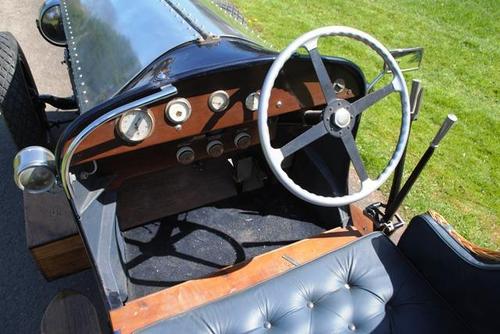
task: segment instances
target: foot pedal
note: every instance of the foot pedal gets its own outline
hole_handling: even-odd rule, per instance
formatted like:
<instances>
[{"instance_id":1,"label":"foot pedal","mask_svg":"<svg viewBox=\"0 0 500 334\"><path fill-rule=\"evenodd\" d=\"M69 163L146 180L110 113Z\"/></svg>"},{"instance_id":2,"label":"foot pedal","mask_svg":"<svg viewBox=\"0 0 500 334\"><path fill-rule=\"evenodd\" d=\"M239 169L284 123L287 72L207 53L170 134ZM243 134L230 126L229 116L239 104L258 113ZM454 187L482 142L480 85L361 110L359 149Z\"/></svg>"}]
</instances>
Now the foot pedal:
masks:
<instances>
[{"instance_id":1,"label":"foot pedal","mask_svg":"<svg viewBox=\"0 0 500 334\"><path fill-rule=\"evenodd\" d=\"M97 334L104 333L100 324L96 309L89 299L85 296L76 292L67 290L58 293L46 308L41 324L41 334L65 334L69 333L78 334L84 334L93 333Z\"/></svg>"}]
</instances>

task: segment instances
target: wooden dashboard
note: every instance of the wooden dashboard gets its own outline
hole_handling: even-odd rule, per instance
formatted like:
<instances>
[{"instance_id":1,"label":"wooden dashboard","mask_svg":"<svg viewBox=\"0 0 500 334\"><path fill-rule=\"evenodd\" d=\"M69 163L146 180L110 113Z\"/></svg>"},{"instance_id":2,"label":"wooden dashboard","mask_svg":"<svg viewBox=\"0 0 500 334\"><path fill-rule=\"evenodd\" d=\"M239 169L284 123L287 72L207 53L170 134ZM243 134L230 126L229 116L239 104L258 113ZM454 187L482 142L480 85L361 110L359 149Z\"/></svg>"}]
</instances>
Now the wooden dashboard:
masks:
<instances>
[{"instance_id":1,"label":"wooden dashboard","mask_svg":"<svg viewBox=\"0 0 500 334\"><path fill-rule=\"evenodd\" d=\"M154 129L151 135L142 142L131 146L116 134L116 121L111 121L103 125L88 136L77 149L72 164L76 165L97 160L104 162L105 167L111 158L117 163L126 163L132 157L137 157L136 161L145 159L152 154L163 156L158 163L177 163L176 153L179 148L185 146L192 146L197 160L207 158L206 147L209 140L216 139L222 142L226 153L238 150L233 140L240 132L247 132L250 136L252 145L259 143L256 125L257 113L245 108L245 100L248 95L259 90L264 80L269 64L238 69L234 71L220 72L174 83L179 94L171 99L184 98L188 100L192 108L191 117L180 127L176 127L166 120L165 109L169 101L149 107L149 110L154 119ZM325 104L323 95L310 62L301 62L286 67L277 80L271 98L268 111L270 118L292 112L317 108ZM341 77L347 87L338 95L342 98L351 99L358 95L361 89L352 68L334 63L327 63L327 68L333 81ZM231 99L226 111L215 113L209 108L208 101L211 94L218 90L225 90Z\"/></svg>"}]
</instances>

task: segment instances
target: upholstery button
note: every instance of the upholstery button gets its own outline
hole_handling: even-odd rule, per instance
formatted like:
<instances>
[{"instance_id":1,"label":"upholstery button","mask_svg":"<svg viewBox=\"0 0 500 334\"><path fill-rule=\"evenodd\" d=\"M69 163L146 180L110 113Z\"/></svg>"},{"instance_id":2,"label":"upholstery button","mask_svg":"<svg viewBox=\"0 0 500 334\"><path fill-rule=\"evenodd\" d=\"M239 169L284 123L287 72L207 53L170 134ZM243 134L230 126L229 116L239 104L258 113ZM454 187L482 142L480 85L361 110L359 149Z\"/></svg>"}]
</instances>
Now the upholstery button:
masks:
<instances>
[{"instance_id":1,"label":"upholstery button","mask_svg":"<svg viewBox=\"0 0 500 334\"><path fill-rule=\"evenodd\" d=\"M348 329L351 331L355 331L356 330L356 326L355 325L351 323L351 324L348 325Z\"/></svg>"},{"instance_id":2,"label":"upholstery button","mask_svg":"<svg viewBox=\"0 0 500 334\"><path fill-rule=\"evenodd\" d=\"M311 309L314 308L314 303L310 301L310 302L307 303L307 307Z\"/></svg>"},{"instance_id":3,"label":"upholstery button","mask_svg":"<svg viewBox=\"0 0 500 334\"><path fill-rule=\"evenodd\" d=\"M351 288L349 284L346 283L344 286L346 289L350 289Z\"/></svg>"},{"instance_id":4,"label":"upholstery button","mask_svg":"<svg viewBox=\"0 0 500 334\"><path fill-rule=\"evenodd\" d=\"M271 323L267 321L265 322L264 323L264 328L269 329L272 327Z\"/></svg>"}]
</instances>

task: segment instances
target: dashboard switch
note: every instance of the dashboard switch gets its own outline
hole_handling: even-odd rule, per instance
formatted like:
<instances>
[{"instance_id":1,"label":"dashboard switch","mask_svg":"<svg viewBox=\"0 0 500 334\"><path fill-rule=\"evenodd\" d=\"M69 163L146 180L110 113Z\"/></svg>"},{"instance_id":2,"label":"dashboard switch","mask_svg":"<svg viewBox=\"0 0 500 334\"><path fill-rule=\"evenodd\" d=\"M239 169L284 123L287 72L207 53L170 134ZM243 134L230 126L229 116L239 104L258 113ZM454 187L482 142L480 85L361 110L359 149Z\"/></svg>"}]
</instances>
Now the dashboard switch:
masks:
<instances>
[{"instance_id":1,"label":"dashboard switch","mask_svg":"<svg viewBox=\"0 0 500 334\"><path fill-rule=\"evenodd\" d=\"M213 140L209 142L206 149L207 153L210 157L215 158L219 157L224 153L224 149L223 144L221 141L217 140Z\"/></svg>"},{"instance_id":2,"label":"dashboard switch","mask_svg":"<svg viewBox=\"0 0 500 334\"><path fill-rule=\"evenodd\" d=\"M251 137L248 133L244 132L241 132L235 137L234 142L235 146L239 149L244 149L248 148L251 144Z\"/></svg>"},{"instance_id":3,"label":"dashboard switch","mask_svg":"<svg viewBox=\"0 0 500 334\"><path fill-rule=\"evenodd\" d=\"M179 149L176 154L177 160L180 164L187 165L192 163L195 159L195 155L194 151L191 147L187 146L184 146Z\"/></svg>"}]
</instances>

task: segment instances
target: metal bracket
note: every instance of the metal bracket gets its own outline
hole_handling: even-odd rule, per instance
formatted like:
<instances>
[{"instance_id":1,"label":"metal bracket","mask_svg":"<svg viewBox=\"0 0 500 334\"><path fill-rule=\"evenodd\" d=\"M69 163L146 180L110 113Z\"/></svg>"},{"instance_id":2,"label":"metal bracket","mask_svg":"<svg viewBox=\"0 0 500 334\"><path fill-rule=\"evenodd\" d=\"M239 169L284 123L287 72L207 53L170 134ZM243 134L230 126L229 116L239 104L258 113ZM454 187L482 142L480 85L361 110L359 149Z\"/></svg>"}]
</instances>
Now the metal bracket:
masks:
<instances>
[{"instance_id":1,"label":"metal bracket","mask_svg":"<svg viewBox=\"0 0 500 334\"><path fill-rule=\"evenodd\" d=\"M395 214L393 218L385 223L384 218L385 213L386 205L380 202L376 202L371 204L364 209L364 214L371 219L374 223L375 229L383 232L384 234L389 235L393 233L397 229L403 227L406 223L399 214Z\"/></svg>"}]
</instances>

